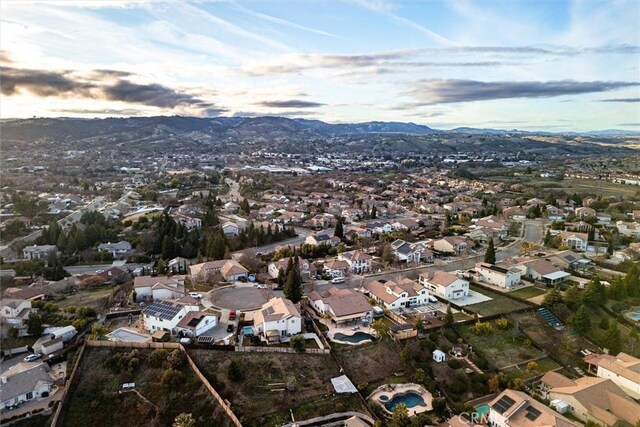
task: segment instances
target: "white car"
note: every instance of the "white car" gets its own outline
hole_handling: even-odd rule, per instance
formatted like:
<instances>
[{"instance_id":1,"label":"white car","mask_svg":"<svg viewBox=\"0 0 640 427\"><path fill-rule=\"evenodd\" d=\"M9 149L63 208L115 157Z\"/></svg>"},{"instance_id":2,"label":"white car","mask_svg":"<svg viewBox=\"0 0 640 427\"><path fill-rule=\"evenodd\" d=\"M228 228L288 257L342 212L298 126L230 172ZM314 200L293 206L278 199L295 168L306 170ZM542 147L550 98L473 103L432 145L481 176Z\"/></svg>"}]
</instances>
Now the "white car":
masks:
<instances>
[{"instance_id":1,"label":"white car","mask_svg":"<svg viewBox=\"0 0 640 427\"><path fill-rule=\"evenodd\" d=\"M32 362L37 360L42 356L39 354L32 354L27 356L22 360L25 362Z\"/></svg>"},{"instance_id":2,"label":"white car","mask_svg":"<svg viewBox=\"0 0 640 427\"><path fill-rule=\"evenodd\" d=\"M337 277L331 280L332 285L333 284L338 284L346 282L344 277Z\"/></svg>"},{"instance_id":3,"label":"white car","mask_svg":"<svg viewBox=\"0 0 640 427\"><path fill-rule=\"evenodd\" d=\"M189 292L189 296L194 297L192 298L200 299L202 298L202 294L197 292Z\"/></svg>"},{"instance_id":4,"label":"white car","mask_svg":"<svg viewBox=\"0 0 640 427\"><path fill-rule=\"evenodd\" d=\"M255 288L262 289L266 289L268 288L266 284L259 284L255 286L257 287Z\"/></svg>"}]
</instances>

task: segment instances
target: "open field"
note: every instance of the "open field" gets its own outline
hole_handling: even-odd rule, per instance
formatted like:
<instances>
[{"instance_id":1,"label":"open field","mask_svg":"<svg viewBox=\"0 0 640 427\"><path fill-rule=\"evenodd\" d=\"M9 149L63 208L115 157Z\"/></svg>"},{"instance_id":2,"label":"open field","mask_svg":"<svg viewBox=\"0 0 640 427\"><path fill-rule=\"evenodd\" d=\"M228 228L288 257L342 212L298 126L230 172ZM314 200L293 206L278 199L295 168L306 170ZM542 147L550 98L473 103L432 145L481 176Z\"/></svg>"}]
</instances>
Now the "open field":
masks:
<instances>
[{"instance_id":1,"label":"open field","mask_svg":"<svg viewBox=\"0 0 640 427\"><path fill-rule=\"evenodd\" d=\"M525 299L529 299L545 294L547 291L533 286L530 286L525 288L519 289L515 291L509 292L509 295Z\"/></svg>"},{"instance_id":2,"label":"open field","mask_svg":"<svg viewBox=\"0 0 640 427\"><path fill-rule=\"evenodd\" d=\"M72 306L79 307L83 306L86 307L92 307L97 311L101 311L105 307L110 296L118 288L115 286L104 286L90 290L81 290L73 294L67 296L63 299L55 302L60 308L64 308Z\"/></svg>"},{"instance_id":3,"label":"open field","mask_svg":"<svg viewBox=\"0 0 640 427\"><path fill-rule=\"evenodd\" d=\"M542 189L547 188L552 189L556 188L565 190L568 193L588 193L605 196L617 195L632 196L640 191L640 187L631 185L621 184L600 180L571 178L559 181L553 180L537 179L533 179L522 184Z\"/></svg>"},{"instance_id":4,"label":"open field","mask_svg":"<svg viewBox=\"0 0 640 427\"><path fill-rule=\"evenodd\" d=\"M527 305L523 303L510 299L499 293L486 290L473 285L471 285L470 289L490 297L492 300L476 304L470 305L465 308L484 316L507 313L527 307Z\"/></svg>"},{"instance_id":5,"label":"open field","mask_svg":"<svg viewBox=\"0 0 640 427\"><path fill-rule=\"evenodd\" d=\"M214 399L190 368L185 359L171 364L175 369L168 369L170 362L167 358L168 350L131 349L125 348L87 347L70 390L70 398L63 412L65 426L89 426L93 425L124 426L171 426L176 416L182 412L191 413L196 422L195 426L226 426L231 425L230 421ZM121 392L123 383L136 383L135 391ZM151 353L160 356L160 364L153 363Z\"/></svg>"},{"instance_id":6,"label":"open field","mask_svg":"<svg viewBox=\"0 0 640 427\"><path fill-rule=\"evenodd\" d=\"M314 355L279 353L239 353L208 350L194 350L189 352L199 368L224 399L228 399L234 412L245 426L272 426L291 421L290 407L296 420L331 414L338 408L345 410L366 411L354 396L333 396L334 392L330 379L340 375L339 367L329 355ZM229 376L229 366L233 360L241 367L242 378L233 380Z\"/></svg>"},{"instance_id":7,"label":"open field","mask_svg":"<svg viewBox=\"0 0 640 427\"><path fill-rule=\"evenodd\" d=\"M525 342L525 338L512 326L506 330L499 330L494 327L494 332L484 335L478 335L474 334L472 325L464 325L459 328L459 332L464 338L468 342L478 351L482 353L485 358L493 368L498 370L511 365L521 363L533 359L543 357L545 353Z\"/></svg>"}]
</instances>

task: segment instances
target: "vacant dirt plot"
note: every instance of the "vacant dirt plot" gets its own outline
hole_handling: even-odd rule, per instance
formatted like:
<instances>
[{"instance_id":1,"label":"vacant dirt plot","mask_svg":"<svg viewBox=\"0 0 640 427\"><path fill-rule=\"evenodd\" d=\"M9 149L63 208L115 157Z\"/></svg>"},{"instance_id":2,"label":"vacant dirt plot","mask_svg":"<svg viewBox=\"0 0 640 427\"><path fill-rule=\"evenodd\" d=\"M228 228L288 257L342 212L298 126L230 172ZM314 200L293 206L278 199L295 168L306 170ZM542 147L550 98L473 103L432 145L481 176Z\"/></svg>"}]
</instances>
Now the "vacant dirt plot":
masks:
<instances>
[{"instance_id":1,"label":"vacant dirt plot","mask_svg":"<svg viewBox=\"0 0 640 427\"><path fill-rule=\"evenodd\" d=\"M403 348L387 339L375 343L362 346L348 347L344 347L337 351L337 356L347 375L356 386L368 383L369 388L373 388L384 383L389 379L403 372L405 368L401 360L400 353Z\"/></svg>"},{"instance_id":2,"label":"vacant dirt plot","mask_svg":"<svg viewBox=\"0 0 640 427\"><path fill-rule=\"evenodd\" d=\"M81 306L94 308L97 311L101 311L107 304L109 297L116 291L117 287L113 286L104 286L99 288L91 290L82 290L67 296L63 299L55 302L62 308L71 307L69 306L81 307Z\"/></svg>"},{"instance_id":3,"label":"vacant dirt plot","mask_svg":"<svg viewBox=\"0 0 640 427\"><path fill-rule=\"evenodd\" d=\"M202 372L221 395L231 402L231 408L245 426L272 426L291 421L290 408L296 420L334 413L337 409L363 411L362 405L351 396L336 396L330 381L331 378L341 375L339 368L331 356L281 353L241 353L206 350L193 350L189 353ZM231 379L229 367L233 360L240 369L240 378Z\"/></svg>"},{"instance_id":4,"label":"vacant dirt plot","mask_svg":"<svg viewBox=\"0 0 640 427\"><path fill-rule=\"evenodd\" d=\"M70 391L70 398L63 412L63 426L89 426L100 425L113 427L126 426L168 426L172 424L176 416L182 412L191 413L196 421L195 426L231 426L230 421L204 386L195 375L185 360L178 362L174 359L171 366L168 360L169 351L159 350L116 348L97 348L87 347ZM135 391L121 392L123 383L135 383ZM169 366L174 367L168 375ZM155 363L153 355L158 356Z\"/></svg>"}]
</instances>

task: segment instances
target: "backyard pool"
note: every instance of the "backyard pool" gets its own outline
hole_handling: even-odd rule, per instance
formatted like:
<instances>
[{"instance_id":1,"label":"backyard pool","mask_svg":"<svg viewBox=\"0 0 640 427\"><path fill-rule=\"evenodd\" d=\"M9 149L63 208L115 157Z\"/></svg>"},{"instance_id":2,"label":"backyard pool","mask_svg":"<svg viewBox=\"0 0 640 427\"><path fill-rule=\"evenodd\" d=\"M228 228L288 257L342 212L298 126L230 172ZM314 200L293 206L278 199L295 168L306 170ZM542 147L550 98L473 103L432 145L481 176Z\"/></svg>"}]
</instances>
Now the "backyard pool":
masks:
<instances>
[{"instance_id":1,"label":"backyard pool","mask_svg":"<svg viewBox=\"0 0 640 427\"><path fill-rule=\"evenodd\" d=\"M624 313L625 316L637 322L640 322L640 307L634 307L634 308Z\"/></svg>"},{"instance_id":2,"label":"backyard pool","mask_svg":"<svg viewBox=\"0 0 640 427\"><path fill-rule=\"evenodd\" d=\"M488 404L484 404L475 408L475 412L479 418L489 413L490 409L490 408Z\"/></svg>"},{"instance_id":3,"label":"backyard pool","mask_svg":"<svg viewBox=\"0 0 640 427\"><path fill-rule=\"evenodd\" d=\"M347 335L340 333L336 333L332 336L334 341L339 341L357 344L367 340L373 340L373 336L367 333L363 332L357 332L352 335Z\"/></svg>"},{"instance_id":4,"label":"backyard pool","mask_svg":"<svg viewBox=\"0 0 640 427\"><path fill-rule=\"evenodd\" d=\"M388 411L393 412L394 408L401 403L405 405L408 409L412 408L416 406L427 406L422 396L414 392L408 392L401 394L397 394L390 400L384 404Z\"/></svg>"}]
</instances>

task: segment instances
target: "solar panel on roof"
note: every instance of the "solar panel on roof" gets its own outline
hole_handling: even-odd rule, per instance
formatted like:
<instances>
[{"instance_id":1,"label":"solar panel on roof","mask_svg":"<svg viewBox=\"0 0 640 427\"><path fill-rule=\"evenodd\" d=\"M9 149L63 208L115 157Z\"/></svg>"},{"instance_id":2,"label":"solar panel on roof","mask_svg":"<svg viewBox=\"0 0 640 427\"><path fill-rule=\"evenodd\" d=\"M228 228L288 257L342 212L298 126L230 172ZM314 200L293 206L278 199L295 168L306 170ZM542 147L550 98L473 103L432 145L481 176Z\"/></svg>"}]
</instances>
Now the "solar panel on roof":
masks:
<instances>
[{"instance_id":1,"label":"solar panel on roof","mask_svg":"<svg viewBox=\"0 0 640 427\"><path fill-rule=\"evenodd\" d=\"M531 406L528 406L527 409L527 414L524 416L528 419L532 421L536 420L541 414L541 412L537 409Z\"/></svg>"},{"instance_id":2,"label":"solar panel on roof","mask_svg":"<svg viewBox=\"0 0 640 427\"><path fill-rule=\"evenodd\" d=\"M572 262L577 259L572 255L568 255L565 257L568 261Z\"/></svg>"},{"instance_id":3,"label":"solar panel on roof","mask_svg":"<svg viewBox=\"0 0 640 427\"><path fill-rule=\"evenodd\" d=\"M500 400L493 405L492 408L496 410L498 413L502 414L510 408L515 402L513 399L508 396L503 396Z\"/></svg>"}]
</instances>

